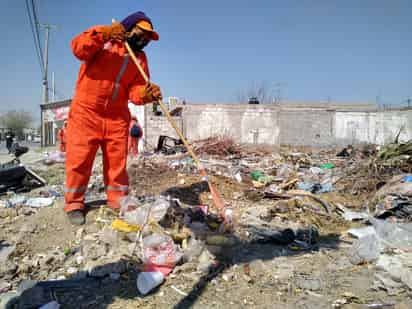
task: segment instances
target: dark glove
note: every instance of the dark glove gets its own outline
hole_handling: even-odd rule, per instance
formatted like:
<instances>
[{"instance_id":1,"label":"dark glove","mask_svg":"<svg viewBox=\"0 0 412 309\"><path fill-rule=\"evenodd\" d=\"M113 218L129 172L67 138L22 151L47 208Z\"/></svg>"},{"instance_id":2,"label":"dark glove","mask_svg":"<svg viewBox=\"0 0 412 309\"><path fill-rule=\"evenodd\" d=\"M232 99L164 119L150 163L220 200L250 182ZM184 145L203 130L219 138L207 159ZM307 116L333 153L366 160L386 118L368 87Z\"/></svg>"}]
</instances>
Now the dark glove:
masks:
<instances>
[{"instance_id":1,"label":"dark glove","mask_svg":"<svg viewBox=\"0 0 412 309\"><path fill-rule=\"evenodd\" d=\"M162 96L161 91L159 86L153 83L148 83L145 88L144 93L142 100L145 103L158 102L156 101L162 100Z\"/></svg>"},{"instance_id":2,"label":"dark glove","mask_svg":"<svg viewBox=\"0 0 412 309\"><path fill-rule=\"evenodd\" d=\"M103 26L101 32L102 32L104 41L115 40L124 41L125 39L125 30L122 24L118 23L119 22L115 22L111 24L113 25L107 26Z\"/></svg>"}]
</instances>

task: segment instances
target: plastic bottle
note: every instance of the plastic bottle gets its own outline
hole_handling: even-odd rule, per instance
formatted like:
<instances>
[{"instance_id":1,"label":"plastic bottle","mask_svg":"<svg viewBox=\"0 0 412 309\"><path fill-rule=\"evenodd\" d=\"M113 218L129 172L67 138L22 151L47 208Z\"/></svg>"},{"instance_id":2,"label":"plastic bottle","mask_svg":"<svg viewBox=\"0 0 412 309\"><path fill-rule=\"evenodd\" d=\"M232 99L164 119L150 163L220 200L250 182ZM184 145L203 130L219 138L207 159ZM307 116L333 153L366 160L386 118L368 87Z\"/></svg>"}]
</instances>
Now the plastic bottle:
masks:
<instances>
[{"instance_id":1,"label":"plastic bottle","mask_svg":"<svg viewBox=\"0 0 412 309\"><path fill-rule=\"evenodd\" d=\"M164 280L164 276L162 272L156 271L154 272L143 272L139 273L139 274L136 281L137 287L139 291L142 295L146 295L147 294L162 283Z\"/></svg>"}]
</instances>

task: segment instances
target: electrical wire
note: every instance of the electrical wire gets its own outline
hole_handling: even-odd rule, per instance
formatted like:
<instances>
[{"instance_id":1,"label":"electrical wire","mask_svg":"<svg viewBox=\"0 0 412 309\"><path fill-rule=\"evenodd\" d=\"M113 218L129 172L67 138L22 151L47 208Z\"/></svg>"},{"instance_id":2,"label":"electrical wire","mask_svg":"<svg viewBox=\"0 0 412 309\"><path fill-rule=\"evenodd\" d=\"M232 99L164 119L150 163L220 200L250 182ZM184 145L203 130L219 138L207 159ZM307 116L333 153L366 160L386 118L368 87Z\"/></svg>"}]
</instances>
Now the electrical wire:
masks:
<instances>
[{"instance_id":1,"label":"electrical wire","mask_svg":"<svg viewBox=\"0 0 412 309\"><path fill-rule=\"evenodd\" d=\"M34 25L35 25L36 29L36 35L38 46L39 46L40 54L43 55L43 53L40 40L40 30L39 28L40 24L38 20L37 8L36 7L34 0L31 0L31 4L32 8Z\"/></svg>"},{"instance_id":2,"label":"electrical wire","mask_svg":"<svg viewBox=\"0 0 412 309\"><path fill-rule=\"evenodd\" d=\"M42 75L43 77L44 75L44 67L43 60L41 55L40 40L36 37L38 37L38 31L35 32L34 24L33 19L30 8L29 4L29 0L26 0L26 6L29 22L29 23L33 38L35 50L40 67Z\"/></svg>"}]
</instances>

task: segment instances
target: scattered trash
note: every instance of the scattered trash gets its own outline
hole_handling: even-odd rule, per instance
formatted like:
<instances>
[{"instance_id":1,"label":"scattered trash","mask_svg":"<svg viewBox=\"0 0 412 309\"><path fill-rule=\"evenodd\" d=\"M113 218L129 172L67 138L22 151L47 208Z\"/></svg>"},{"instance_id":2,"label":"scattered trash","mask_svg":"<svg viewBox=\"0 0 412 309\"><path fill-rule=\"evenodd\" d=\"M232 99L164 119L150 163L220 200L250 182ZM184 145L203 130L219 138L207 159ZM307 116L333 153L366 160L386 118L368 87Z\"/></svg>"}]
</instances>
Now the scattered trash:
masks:
<instances>
[{"instance_id":1,"label":"scattered trash","mask_svg":"<svg viewBox=\"0 0 412 309\"><path fill-rule=\"evenodd\" d=\"M369 234L355 241L351 249L349 255L350 253L349 259L351 263L355 265L372 262L378 259L383 248L376 234Z\"/></svg>"},{"instance_id":2,"label":"scattered trash","mask_svg":"<svg viewBox=\"0 0 412 309\"><path fill-rule=\"evenodd\" d=\"M332 163L323 163L325 164L321 164L319 167L324 170L329 170L335 168L335 165Z\"/></svg>"},{"instance_id":3,"label":"scattered trash","mask_svg":"<svg viewBox=\"0 0 412 309\"><path fill-rule=\"evenodd\" d=\"M235 143L233 139L227 136L222 136L218 137L211 137L203 140L199 140L194 142L194 151L198 154L206 154L218 156L224 156L240 154L240 150L239 146Z\"/></svg>"},{"instance_id":4,"label":"scattered trash","mask_svg":"<svg viewBox=\"0 0 412 309\"><path fill-rule=\"evenodd\" d=\"M383 245L389 248L396 248L407 251L412 249L412 223L405 223L403 224L393 223L383 220L369 218L375 229L376 234Z\"/></svg>"},{"instance_id":5,"label":"scattered trash","mask_svg":"<svg viewBox=\"0 0 412 309\"><path fill-rule=\"evenodd\" d=\"M188 294L182 291L175 286L173 285L170 287L177 292L179 294L186 297L187 295L188 297Z\"/></svg>"},{"instance_id":6,"label":"scattered trash","mask_svg":"<svg viewBox=\"0 0 412 309\"><path fill-rule=\"evenodd\" d=\"M192 158L188 157L178 160L173 160L168 163L169 167L173 169L195 169L195 164Z\"/></svg>"},{"instance_id":7,"label":"scattered trash","mask_svg":"<svg viewBox=\"0 0 412 309\"><path fill-rule=\"evenodd\" d=\"M342 215L345 220L350 221L362 220L366 220L370 217L369 216L367 213L361 212L356 212L345 209Z\"/></svg>"},{"instance_id":8,"label":"scattered trash","mask_svg":"<svg viewBox=\"0 0 412 309\"><path fill-rule=\"evenodd\" d=\"M25 207L28 200L42 198L52 203L63 195L63 179L53 180L50 186L23 195L8 192L1 201L0 223L6 235L15 235L19 247L2 244L1 253L13 250L13 256L0 266L0 292L15 291L17 282L30 275L37 280L60 279L64 281L80 276L90 278L98 277L102 284L115 284L121 278L130 278L128 266L140 262L136 285L140 295L147 295L167 280L167 286L183 297L193 294L190 287L205 283L210 285L220 293L227 289L222 283L228 282L235 287L243 279L254 294L258 289L272 292L272 283L267 283L270 277L276 280L278 299L282 301L281 293L295 287L297 293L287 293L291 298L306 295L317 298L320 306L326 305L325 294L314 293L330 286L332 280L341 279L351 270L350 263L360 265L374 263L380 267L369 267L368 272L377 271L381 293L401 293L412 284L409 274L412 244L411 171L405 166L395 168L384 160L378 160L372 152L366 158L362 149L349 147L342 150L305 150L282 147L279 154L244 146L233 145L219 138L196 143L196 152L202 155L201 162L210 173L212 180L231 204L225 211L223 220L211 203L210 193L192 172L195 167L193 160L183 154L164 156L179 151L180 146L166 137L159 154L146 153L132 162L129 167L130 195L122 199L119 216L103 206L97 220L88 221L85 229L53 252L39 252L28 250L24 235L31 240L41 232L45 240L52 239L48 226L41 221L33 227L26 211L45 216L51 209L36 210ZM104 197L104 177L94 171L88 189L88 201L96 201ZM362 294L357 296L347 293L342 296L342 303L349 304L355 302L366 304ZM258 299L243 301L229 305L257 307L265 305ZM40 161L40 174L59 169L60 165L46 167ZM163 297L152 297L141 301L160 306L155 300ZM356 272L352 277L363 280L365 272ZM346 248L348 242L346 232L354 243L351 248ZM37 201L36 207L45 207L47 203ZM158 296L166 295L166 289L160 288ZM317 259L325 253L331 258ZM19 221L24 221L26 226L19 226ZM347 256L342 256L342 250L347 250ZM328 274L336 271L333 279ZM153 195L160 193L168 197ZM99 300L93 306L102 304ZM374 298L373 290L368 290Z\"/></svg>"},{"instance_id":9,"label":"scattered trash","mask_svg":"<svg viewBox=\"0 0 412 309\"><path fill-rule=\"evenodd\" d=\"M133 225L142 226L152 221L157 222L161 220L166 214L167 210L170 206L170 202L164 197L160 196L154 200L148 200L143 202L143 203L136 198L130 196L126 196L120 200L120 213L119 217L127 223Z\"/></svg>"},{"instance_id":10,"label":"scattered trash","mask_svg":"<svg viewBox=\"0 0 412 309\"><path fill-rule=\"evenodd\" d=\"M180 139L173 138L168 136L160 135L158 141L157 147L155 151L160 152L166 155L170 155L175 154L179 152L185 152L187 151L184 145L182 140Z\"/></svg>"},{"instance_id":11,"label":"scattered trash","mask_svg":"<svg viewBox=\"0 0 412 309\"><path fill-rule=\"evenodd\" d=\"M388 194L383 200L376 205L375 213L375 217L381 219L385 219L395 217L399 220L398 221L408 222L412 221L412 197L408 197L399 195L392 194Z\"/></svg>"},{"instance_id":12,"label":"scattered trash","mask_svg":"<svg viewBox=\"0 0 412 309\"><path fill-rule=\"evenodd\" d=\"M389 195L411 196L412 196L412 184L408 182L404 182L405 174L401 174L393 177L383 186L377 191L374 197L374 200L380 200L386 196Z\"/></svg>"},{"instance_id":13,"label":"scattered trash","mask_svg":"<svg viewBox=\"0 0 412 309\"><path fill-rule=\"evenodd\" d=\"M111 226L113 229L122 232L129 233L136 232L140 230L139 225L128 224L128 223L124 221L119 219L115 219L112 223Z\"/></svg>"},{"instance_id":14,"label":"scattered trash","mask_svg":"<svg viewBox=\"0 0 412 309\"><path fill-rule=\"evenodd\" d=\"M26 203L27 199L28 198L23 195L16 195L14 196L8 200L8 207L14 207L24 205Z\"/></svg>"},{"instance_id":15,"label":"scattered trash","mask_svg":"<svg viewBox=\"0 0 412 309\"><path fill-rule=\"evenodd\" d=\"M252 179L253 180L265 185L269 184L270 183L274 180L275 177L266 175L261 171L257 170L253 171L252 171L250 175Z\"/></svg>"},{"instance_id":16,"label":"scattered trash","mask_svg":"<svg viewBox=\"0 0 412 309\"><path fill-rule=\"evenodd\" d=\"M143 239L144 272L154 272L158 271L162 273L165 277L172 271L177 262L179 262L183 255L178 248L174 243L172 238L166 235L162 235L157 233L154 233L144 238Z\"/></svg>"},{"instance_id":17,"label":"scattered trash","mask_svg":"<svg viewBox=\"0 0 412 309\"><path fill-rule=\"evenodd\" d=\"M400 166L401 164L410 163L412 159L412 141L405 143L396 143L384 145L379 151L376 156L378 160L383 165L393 165Z\"/></svg>"},{"instance_id":18,"label":"scattered trash","mask_svg":"<svg viewBox=\"0 0 412 309\"><path fill-rule=\"evenodd\" d=\"M407 183L412 183L412 175L405 175L404 178L404 182Z\"/></svg>"},{"instance_id":19,"label":"scattered trash","mask_svg":"<svg viewBox=\"0 0 412 309\"><path fill-rule=\"evenodd\" d=\"M29 198L25 203L25 205L33 208L37 208L48 207L52 205L53 205L54 201L52 198L36 197L38 198Z\"/></svg>"},{"instance_id":20,"label":"scattered trash","mask_svg":"<svg viewBox=\"0 0 412 309\"><path fill-rule=\"evenodd\" d=\"M27 147L22 147L17 145L17 146L13 148L13 155L15 156L11 161L1 164L0 165L0 195L5 194L10 191L16 192L17 193L30 191L32 189L44 186L46 182L43 178L38 175L32 170L22 164L21 163L19 157L25 153L29 150Z\"/></svg>"},{"instance_id":21,"label":"scattered trash","mask_svg":"<svg viewBox=\"0 0 412 309\"><path fill-rule=\"evenodd\" d=\"M349 157L353 154L354 150L353 146L351 145L347 146L347 147L342 149L342 150L335 155L338 157Z\"/></svg>"},{"instance_id":22,"label":"scattered trash","mask_svg":"<svg viewBox=\"0 0 412 309\"><path fill-rule=\"evenodd\" d=\"M359 239L365 236L372 235L377 235L373 226L366 226L368 227L357 228L353 228L348 230L348 234L356 238L360 238Z\"/></svg>"},{"instance_id":23,"label":"scattered trash","mask_svg":"<svg viewBox=\"0 0 412 309\"><path fill-rule=\"evenodd\" d=\"M297 188L300 190L302 190L310 192L314 194L318 194L325 193L333 191L333 185L330 183L326 183L322 184L318 183L314 183L298 182L297 184Z\"/></svg>"},{"instance_id":24,"label":"scattered trash","mask_svg":"<svg viewBox=\"0 0 412 309\"><path fill-rule=\"evenodd\" d=\"M318 167L312 167L309 169L312 174L316 175L320 175L326 173L323 171L325 170Z\"/></svg>"},{"instance_id":25,"label":"scattered trash","mask_svg":"<svg viewBox=\"0 0 412 309\"><path fill-rule=\"evenodd\" d=\"M43 155L45 156L44 160L44 164L47 165L51 165L57 163L64 163L66 159L66 154L63 152L57 151L49 153L47 152Z\"/></svg>"},{"instance_id":26,"label":"scattered trash","mask_svg":"<svg viewBox=\"0 0 412 309\"><path fill-rule=\"evenodd\" d=\"M137 287L139 291L142 295L146 295L155 288L162 284L165 278L164 274L162 272L158 271L154 271L150 272L140 272L137 278Z\"/></svg>"}]
</instances>

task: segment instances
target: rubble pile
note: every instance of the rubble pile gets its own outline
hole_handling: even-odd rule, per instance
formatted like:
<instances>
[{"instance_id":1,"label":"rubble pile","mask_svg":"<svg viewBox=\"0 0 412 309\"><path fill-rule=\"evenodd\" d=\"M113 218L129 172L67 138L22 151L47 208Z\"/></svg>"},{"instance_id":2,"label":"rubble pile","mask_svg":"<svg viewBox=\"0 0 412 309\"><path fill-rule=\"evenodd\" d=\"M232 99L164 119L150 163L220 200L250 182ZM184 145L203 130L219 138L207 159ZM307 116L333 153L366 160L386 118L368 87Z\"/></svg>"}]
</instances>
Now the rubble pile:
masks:
<instances>
[{"instance_id":1,"label":"rubble pile","mask_svg":"<svg viewBox=\"0 0 412 309\"><path fill-rule=\"evenodd\" d=\"M379 167L384 168L398 168L405 172L410 173L412 172L412 141L405 143L395 143L386 145L379 150L376 157L376 163Z\"/></svg>"},{"instance_id":2,"label":"rubble pile","mask_svg":"<svg viewBox=\"0 0 412 309\"><path fill-rule=\"evenodd\" d=\"M312 304L341 308L352 303L375 305L401 302L412 290L409 252L412 245L412 181L404 160L401 166L387 164L389 160L399 155L382 156L383 147L377 153L374 146L324 150L281 148L280 153L238 146L229 138L211 138L195 144L195 148L212 182L224 199L230 219L222 217L214 205L206 182L202 181L192 159L185 153L145 153L128 163L131 192L121 202L120 212L109 210L104 203L104 189L100 157L96 162L86 197L90 207L86 226L80 229L69 226L61 210L64 172L60 165L53 165L50 174L53 184L25 194L8 194L0 200L0 301L21 304L30 301L38 307L47 303L78 304L78 309L118 302L120 308L151 307L170 307L171 302L185 306L199 301L212 306L228 302L235 307L247 306L256 307L277 304L282 308L293 300L298 308L302 300L305 306ZM36 207L26 201L35 198L49 198L53 203ZM47 171L39 167L37 171L48 180ZM33 300L33 291L43 296ZM376 299L389 299L377 304ZM401 157L406 159L403 145ZM386 168L377 168L377 161Z\"/></svg>"},{"instance_id":3,"label":"rubble pile","mask_svg":"<svg viewBox=\"0 0 412 309\"><path fill-rule=\"evenodd\" d=\"M215 156L219 156L224 157L230 155L239 155L241 151L239 145L237 145L231 137L227 136L223 136L221 137L211 137L203 140L199 140L194 142L194 150L197 154L204 155L206 154Z\"/></svg>"}]
</instances>

